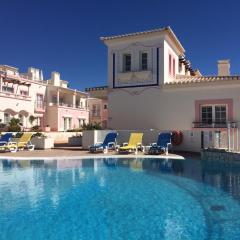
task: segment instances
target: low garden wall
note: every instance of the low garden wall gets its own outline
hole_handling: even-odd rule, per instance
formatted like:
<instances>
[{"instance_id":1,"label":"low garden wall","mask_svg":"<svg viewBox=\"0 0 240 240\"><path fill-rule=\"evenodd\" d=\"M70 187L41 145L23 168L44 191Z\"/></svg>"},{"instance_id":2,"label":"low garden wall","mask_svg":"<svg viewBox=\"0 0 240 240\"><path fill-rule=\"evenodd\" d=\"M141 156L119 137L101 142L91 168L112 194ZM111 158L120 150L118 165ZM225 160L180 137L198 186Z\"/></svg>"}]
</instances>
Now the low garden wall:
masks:
<instances>
[{"instance_id":1,"label":"low garden wall","mask_svg":"<svg viewBox=\"0 0 240 240\"><path fill-rule=\"evenodd\" d=\"M206 149L201 151L201 156L202 160L209 161L236 161L234 160L239 161L240 159L240 154L235 152L231 152L224 149Z\"/></svg>"}]
</instances>

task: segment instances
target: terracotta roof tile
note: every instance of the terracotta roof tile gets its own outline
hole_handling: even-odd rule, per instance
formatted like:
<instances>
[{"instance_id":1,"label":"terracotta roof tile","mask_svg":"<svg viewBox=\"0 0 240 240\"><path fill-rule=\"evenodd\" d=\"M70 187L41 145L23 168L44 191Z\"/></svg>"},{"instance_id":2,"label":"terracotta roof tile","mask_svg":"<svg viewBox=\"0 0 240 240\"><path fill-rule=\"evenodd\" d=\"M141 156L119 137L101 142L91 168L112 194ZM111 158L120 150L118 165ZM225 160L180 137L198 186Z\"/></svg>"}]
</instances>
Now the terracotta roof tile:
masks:
<instances>
[{"instance_id":1,"label":"terracotta roof tile","mask_svg":"<svg viewBox=\"0 0 240 240\"><path fill-rule=\"evenodd\" d=\"M183 84L198 83L214 82L223 81L234 81L239 80L240 82L240 76L183 76L177 75L175 80L171 82L166 82L165 85L179 85Z\"/></svg>"}]
</instances>

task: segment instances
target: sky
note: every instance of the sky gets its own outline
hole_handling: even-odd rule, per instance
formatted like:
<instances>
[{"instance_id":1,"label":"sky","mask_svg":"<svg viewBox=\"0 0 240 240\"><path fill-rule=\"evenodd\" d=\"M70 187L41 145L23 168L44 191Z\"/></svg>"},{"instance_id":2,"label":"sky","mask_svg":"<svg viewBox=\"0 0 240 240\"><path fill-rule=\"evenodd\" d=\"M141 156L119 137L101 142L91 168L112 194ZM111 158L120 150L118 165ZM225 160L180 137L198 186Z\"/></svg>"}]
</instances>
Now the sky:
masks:
<instances>
[{"instance_id":1,"label":"sky","mask_svg":"<svg viewBox=\"0 0 240 240\"><path fill-rule=\"evenodd\" d=\"M118 1L88 0L0 0L1 5L0 24L1 33L0 46L0 64L4 64L18 67L21 72L26 72L29 66L43 69L44 79L49 79L52 70L60 72L63 80L69 81L70 87L82 90L87 87L107 85L107 48L99 39L100 37L147 30L169 26L171 27L186 50L186 56L191 62L193 68L198 68L203 75L217 74L217 59L231 59L231 74L240 74L240 50L239 46L240 40L240 0L164 0L124 0Z\"/></svg>"}]
</instances>

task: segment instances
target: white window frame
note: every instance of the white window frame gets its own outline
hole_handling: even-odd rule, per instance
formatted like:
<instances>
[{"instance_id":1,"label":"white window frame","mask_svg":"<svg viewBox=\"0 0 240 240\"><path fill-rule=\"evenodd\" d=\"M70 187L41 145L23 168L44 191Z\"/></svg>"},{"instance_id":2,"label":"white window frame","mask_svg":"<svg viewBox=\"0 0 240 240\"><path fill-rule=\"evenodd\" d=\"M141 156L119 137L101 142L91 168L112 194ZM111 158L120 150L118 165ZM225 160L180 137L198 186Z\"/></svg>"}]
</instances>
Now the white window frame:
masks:
<instances>
[{"instance_id":1,"label":"white window frame","mask_svg":"<svg viewBox=\"0 0 240 240\"><path fill-rule=\"evenodd\" d=\"M9 123L11 119L11 115L8 113L4 113L4 123L7 124ZM8 117L5 116L8 115ZM6 121L6 119L7 119L7 120Z\"/></svg>"},{"instance_id":2,"label":"white window frame","mask_svg":"<svg viewBox=\"0 0 240 240\"><path fill-rule=\"evenodd\" d=\"M200 118L202 123L202 107L212 107L212 123L215 123L216 121L215 112L215 110L216 112L215 107L223 106L226 107L226 123L228 120L228 104L204 104L200 106Z\"/></svg>"},{"instance_id":3,"label":"white window frame","mask_svg":"<svg viewBox=\"0 0 240 240\"><path fill-rule=\"evenodd\" d=\"M20 95L23 96L29 96L29 95L28 91L24 90L20 90Z\"/></svg>"},{"instance_id":4,"label":"white window frame","mask_svg":"<svg viewBox=\"0 0 240 240\"><path fill-rule=\"evenodd\" d=\"M44 95L39 93L39 95L37 92L36 99L36 104L37 108L43 109L44 103Z\"/></svg>"},{"instance_id":5,"label":"white window frame","mask_svg":"<svg viewBox=\"0 0 240 240\"><path fill-rule=\"evenodd\" d=\"M14 87L11 86L6 86L4 85L4 86L2 86L2 91L8 93L14 94ZM11 89L11 90L10 89ZM10 90L10 91L9 90Z\"/></svg>"},{"instance_id":6,"label":"white window frame","mask_svg":"<svg viewBox=\"0 0 240 240\"><path fill-rule=\"evenodd\" d=\"M79 118L78 120L79 128L81 128L85 123L85 119L83 118Z\"/></svg>"},{"instance_id":7,"label":"white window frame","mask_svg":"<svg viewBox=\"0 0 240 240\"><path fill-rule=\"evenodd\" d=\"M140 71L148 71L149 67L149 52L147 51L140 51L139 56L139 67ZM145 69L143 69L142 59L142 55L145 54L147 54L147 68Z\"/></svg>"},{"instance_id":8,"label":"white window frame","mask_svg":"<svg viewBox=\"0 0 240 240\"><path fill-rule=\"evenodd\" d=\"M20 122L22 125L23 127L24 123L24 115L20 114L19 113L18 117L20 121Z\"/></svg>"},{"instance_id":9,"label":"white window frame","mask_svg":"<svg viewBox=\"0 0 240 240\"><path fill-rule=\"evenodd\" d=\"M133 68L133 53L129 52L125 52L124 54L123 52L122 59L122 65L123 63L122 67L122 71L125 72L131 72ZM130 68L130 70L126 70L126 59L124 58L128 55L132 56L131 57Z\"/></svg>"}]
</instances>

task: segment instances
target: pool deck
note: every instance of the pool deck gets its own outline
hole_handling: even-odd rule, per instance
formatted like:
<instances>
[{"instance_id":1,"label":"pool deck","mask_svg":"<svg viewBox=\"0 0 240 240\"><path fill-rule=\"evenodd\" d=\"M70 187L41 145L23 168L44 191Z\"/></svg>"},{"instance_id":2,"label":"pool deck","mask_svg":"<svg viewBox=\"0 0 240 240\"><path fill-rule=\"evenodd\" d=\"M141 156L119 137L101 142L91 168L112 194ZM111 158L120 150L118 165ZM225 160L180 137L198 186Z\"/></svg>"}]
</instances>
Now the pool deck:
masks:
<instances>
[{"instance_id":1,"label":"pool deck","mask_svg":"<svg viewBox=\"0 0 240 240\"><path fill-rule=\"evenodd\" d=\"M101 153L97 153L93 154L88 152L88 151L80 149L79 147L67 147L59 148L61 147L57 148L45 150L41 150L27 151L28 150L20 151L15 153L7 152L5 153L1 152L0 155L0 159L6 159L25 160L32 159L30 160L49 159L74 159L95 158L103 158L107 157L112 158L159 158L165 159L166 158L171 159L175 159L184 160L185 158L181 155L169 153L168 155L147 155L140 152L137 154L119 154L113 151L110 152L106 154Z\"/></svg>"}]
</instances>

